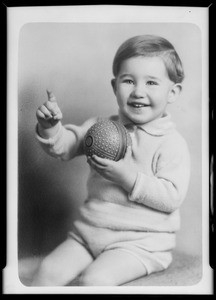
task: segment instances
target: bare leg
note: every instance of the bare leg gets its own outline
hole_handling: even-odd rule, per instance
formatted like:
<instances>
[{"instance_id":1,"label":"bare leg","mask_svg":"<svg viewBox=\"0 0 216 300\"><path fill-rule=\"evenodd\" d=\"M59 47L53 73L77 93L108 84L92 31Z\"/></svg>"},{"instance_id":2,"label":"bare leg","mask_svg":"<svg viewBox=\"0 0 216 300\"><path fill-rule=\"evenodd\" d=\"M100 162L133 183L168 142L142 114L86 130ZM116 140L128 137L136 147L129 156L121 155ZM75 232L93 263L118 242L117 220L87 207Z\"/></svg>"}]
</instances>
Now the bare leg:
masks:
<instances>
[{"instance_id":1,"label":"bare leg","mask_svg":"<svg viewBox=\"0 0 216 300\"><path fill-rule=\"evenodd\" d=\"M121 285L125 283L140 277L146 275L146 270L144 266L137 258L130 254L124 251L117 249L112 250L108 250L102 253L84 272L81 276L80 281L80 285L91 286L114 286Z\"/></svg>"},{"instance_id":2,"label":"bare leg","mask_svg":"<svg viewBox=\"0 0 216 300\"><path fill-rule=\"evenodd\" d=\"M93 259L89 252L80 244L76 241L72 239L68 239L65 241L50 253L42 262L35 276L31 285L34 286L62 286L67 284L83 271L93 260Z\"/></svg>"},{"instance_id":3,"label":"bare leg","mask_svg":"<svg viewBox=\"0 0 216 300\"><path fill-rule=\"evenodd\" d=\"M27 258L23 258L18 261L19 278L23 284L28 286L31 285L34 275L36 272L42 260L42 257L29 257Z\"/></svg>"}]
</instances>

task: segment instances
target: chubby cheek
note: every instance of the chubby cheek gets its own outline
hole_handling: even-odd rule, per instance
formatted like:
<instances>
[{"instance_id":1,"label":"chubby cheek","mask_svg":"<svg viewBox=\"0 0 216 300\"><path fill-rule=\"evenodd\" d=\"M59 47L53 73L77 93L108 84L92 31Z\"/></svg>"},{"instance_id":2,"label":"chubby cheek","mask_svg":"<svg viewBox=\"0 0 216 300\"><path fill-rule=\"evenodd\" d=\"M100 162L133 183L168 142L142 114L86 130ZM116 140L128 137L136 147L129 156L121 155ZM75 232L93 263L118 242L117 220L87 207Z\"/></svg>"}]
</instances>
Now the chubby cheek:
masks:
<instances>
[{"instance_id":1,"label":"chubby cheek","mask_svg":"<svg viewBox=\"0 0 216 300\"><path fill-rule=\"evenodd\" d=\"M163 106L164 101L163 100L161 97L153 97L155 98L151 98L151 106L154 107L159 107Z\"/></svg>"},{"instance_id":2,"label":"chubby cheek","mask_svg":"<svg viewBox=\"0 0 216 300\"><path fill-rule=\"evenodd\" d=\"M127 103L121 99L119 98L117 98L117 102L120 109L125 109L127 107Z\"/></svg>"},{"instance_id":3,"label":"chubby cheek","mask_svg":"<svg viewBox=\"0 0 216 300\"><path fill-rule=\"evenodd\" d=\"M151 98L151 104L153 107L157 107L160 108L166 106L168 97L168 94L166 93L161 92L157 92L157 93L152 94L150 98Z\"/></svg>"},{"instance_id":4,"label":"chubby cheek","mask_svg":"<svg viewBox=\"0 0 216 300\"><path fill-rule=\"evenodd\" d=\"M120 93L116 93L116 95L117 101L120 106L124 106L127 105L128 95L127 93L122 92Z\"/></svg>"},{"instance_id":5,"label":"chubby cheek","mask_svg":"<svg viewBox=\"0 0 216 300\"><path fill-rule=\"evenodd\" d=\"M118 84L116 90L116 95L120 96L118 97L128 98L130 95L133 89L132 88L130 85L122 84Z\"/></svg>"},{"instance_id":6,"label":"chubby cheek","mask_svg":"<svg viewBox=\"0 0 216 300\"><path fill-rule=\"evenodd\" d=\"M163 112L167 105L168 104L164 101L160 101L152 103L151 108L152 106L152 109L156 112Z\"/></svg>"}]
</instances>

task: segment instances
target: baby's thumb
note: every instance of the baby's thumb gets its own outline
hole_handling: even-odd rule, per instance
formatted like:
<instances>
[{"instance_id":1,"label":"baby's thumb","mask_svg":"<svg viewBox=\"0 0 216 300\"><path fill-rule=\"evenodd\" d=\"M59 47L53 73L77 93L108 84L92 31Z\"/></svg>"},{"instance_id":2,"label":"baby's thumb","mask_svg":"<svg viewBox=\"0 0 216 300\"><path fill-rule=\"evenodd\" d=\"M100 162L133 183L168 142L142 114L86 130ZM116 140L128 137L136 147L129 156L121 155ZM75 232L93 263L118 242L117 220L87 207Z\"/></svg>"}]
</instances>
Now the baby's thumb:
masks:
<instances>
[{"instance_id":1,"label":"baby's thumb","mask_svg":"<svg viewBox=\"0 0 216 300\"><path fill-rule=\"evenodd\" d=\"M128 146L126 150L125 157L125 159L127 159L131 157L132 153L132 147L130 146Z\"/></svg>"},{"instance_id":2,"label":"baby's thumb","mask_svg":"<svg viewBox=\"0 0 216 300\"><path fill-rule=\"evenodd\" d=\"M48 101L53 102L57 102L55 95L52 93L53 92L47 89Z\"/></svg>"}]
</instances>

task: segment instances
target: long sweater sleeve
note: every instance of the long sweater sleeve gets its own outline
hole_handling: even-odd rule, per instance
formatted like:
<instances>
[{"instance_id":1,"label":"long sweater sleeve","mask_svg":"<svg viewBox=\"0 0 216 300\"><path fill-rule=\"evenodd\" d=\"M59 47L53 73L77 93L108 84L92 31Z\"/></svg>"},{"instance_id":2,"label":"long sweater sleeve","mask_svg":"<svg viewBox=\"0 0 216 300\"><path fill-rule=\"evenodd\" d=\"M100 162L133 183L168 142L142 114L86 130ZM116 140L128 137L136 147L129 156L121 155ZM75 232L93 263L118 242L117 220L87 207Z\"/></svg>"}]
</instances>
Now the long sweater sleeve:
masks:
<instances>
[{"instance_id":1,"label":"long sweater sleeve","mask_svg":"<svg viewBox=\"0 0 216 300\"><path fill-rule=\"evenodd\" d=\"M152 176L145 175L144 172L138 172L135 184L133 189L129 196L129 200L142 204L154 209L167 213L171 213L181 206L181 204L185 197L188 188L190 173L190 161L188 148L184 140L179 138L170 142L162 144L154 155L152 164L153 174Z\"/></svg>"},{"instance_id":2,"label":"long sweater sleeve","mask_svg":"<svg viewBox=\"0 0 216 300\"><path fill-rule=\"evenodd\" d=\"M42 138L38 133L37 128L36 129L36 137L44 151L51 156L63 160L69 160L79 155L83 155L83 143L84 137L87 131L97 120L97 118L91 118L85 122L80 126L75 125L71 124L65 125L64 126L59 122L59 127L56 135L51 138L47 139Z\"/></svg>"}]
</instances>

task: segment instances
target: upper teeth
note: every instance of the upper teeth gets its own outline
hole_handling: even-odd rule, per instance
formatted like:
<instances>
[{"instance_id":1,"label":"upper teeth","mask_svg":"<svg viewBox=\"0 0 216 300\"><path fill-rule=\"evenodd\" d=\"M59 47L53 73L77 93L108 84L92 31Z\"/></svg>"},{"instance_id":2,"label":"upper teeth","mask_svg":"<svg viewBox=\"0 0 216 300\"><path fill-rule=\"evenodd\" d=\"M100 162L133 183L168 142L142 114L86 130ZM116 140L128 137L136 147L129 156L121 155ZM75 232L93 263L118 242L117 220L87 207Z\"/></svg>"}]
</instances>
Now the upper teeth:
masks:
<instances>
[{"instance_id":1,"label":"upper teeth","mask_svg":"<svg viewBox=\"0 0 216 300\"><path fill-rule=\"evenodd\" d=\"M146 105L142 104L139 104L133 103L132 105L136 107L142 107Z\"/></svg>"}]
</instances>

